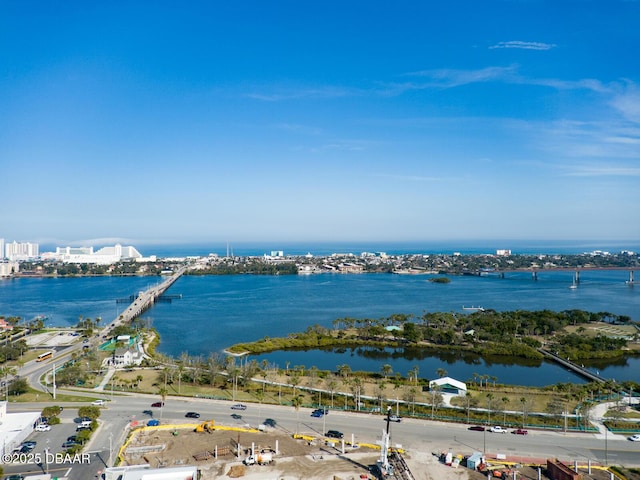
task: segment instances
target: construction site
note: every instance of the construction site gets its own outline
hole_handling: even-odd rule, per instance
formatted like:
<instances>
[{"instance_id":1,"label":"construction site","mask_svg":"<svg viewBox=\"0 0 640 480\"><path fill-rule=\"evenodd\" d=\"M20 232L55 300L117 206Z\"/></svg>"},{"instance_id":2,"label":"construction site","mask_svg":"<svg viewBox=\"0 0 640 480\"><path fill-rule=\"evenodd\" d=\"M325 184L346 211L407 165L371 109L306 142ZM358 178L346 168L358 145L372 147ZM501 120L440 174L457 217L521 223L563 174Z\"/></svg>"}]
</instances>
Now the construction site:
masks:
<instances>
[{"instance_id":1,"label":"construction site","mask_svg":"<svg viewBox=\"0 0 640 480\"><path fill-rule=\"evenodd\" d=\"M617 477L599 465L567 465L552 459L497 458L470 452L453 452L449 449L440 450L437 445L416 445L406 449L390 447L385 435L375 444L355 444L348 438L340 439L291 434L275 427L262 426L258 429L217 426L211 421L192 425L145 427L135 429L119 452L120 466L146 465L154 469L194 465L198 468L200 480L228 478L293 480L297 479L326 480L375 479L391 478L405 480L480 480L490 478L544 480L611 480ZM625 471L627 480L639 480L640 475Z\"/></svg>"}]
</instances>

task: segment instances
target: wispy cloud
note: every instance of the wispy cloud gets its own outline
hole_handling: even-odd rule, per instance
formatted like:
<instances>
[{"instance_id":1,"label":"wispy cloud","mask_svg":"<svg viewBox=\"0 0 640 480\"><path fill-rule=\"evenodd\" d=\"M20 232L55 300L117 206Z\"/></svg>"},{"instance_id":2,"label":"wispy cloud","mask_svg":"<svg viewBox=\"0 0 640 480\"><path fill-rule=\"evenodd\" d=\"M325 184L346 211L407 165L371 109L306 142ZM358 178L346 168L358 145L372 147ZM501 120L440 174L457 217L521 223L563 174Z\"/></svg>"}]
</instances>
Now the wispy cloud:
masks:
<instances>
[{"instance_id":1,"label":"wispy cloud","mask_svg":"<svg viewBox=\"0 0 640 480\"><path fill-rule=\"evenodd\" d=\"M635 123L640 123L640 90L636 84L632 82L626 82L623 89L615 94L610 102L611 106L621 113L626 119Z\"/></svg>"},{"instance_id":2,"label":"wispy cloud","mask_svg":"<svg viewBox=\"0 0 640 480\"><path fill-rule=\"evenodd\" d=\"M619 166L603 165L574 165L572 166L564 167L567 171L565 176L584 177L610 177L614 176L619 177L627 177L631 176L636 177L640 177L640 167Z\"/></svg>"},{"instance_id":3,"label":"wispy cloud","mask_svg":"<svg viewBox=\"0 0 640 480\"><path fill-rule=\"evenodd\" d=\"M426 176L416 175L410 175L388 174L369 174L370 177L390 179L403 181L418 182L440 182L446 179L439 177Z\"/></svg>"},{"instance_id":4,"label":"wispy cloud","mask_svg":"<svg viewBox=\"0 0 640 480\"><path fill-rule=\"evenodd\" d=\"M274 124L274 128L307 135L312 135L314 136L319 135L323 132L321 128L305 125L286 123Z\"/></svg>"},{"instance_id":5,"label":"wispy cloud","mask_svg":"<svg viewBox=\"0 0 640 480\"><path fill-rule=\"evenodd\" d=\"M539 42L518 41L508 41L504 42L500 42L496 44L488 47L491 49L514 49L537 50L541 51L553 49L557 45L553 44Z\"/></svg>"},{"instance_id":6,"label":"wispy cloud","mask_svg":"<svg viewBox=\"0 0 640 480\"><path fill-rule=\"evenodd\" d=\"M245 94L246 97L258 100L272 102L302 99L320 99L344 97L353 95L356 91L344 87L326 86L321 87L307 88L297 88L293 87L280 90L276 92L268 93L253 92Z\"/></svg>"},{"instance_id":7,"label":"wispy cloud","mask_svg":"<svg viewBox=\"0 0 640 480\"><path fill-rule=\"evenodd\" d=\"M513 65L506 67L489 67L473 70L443 69L425 70L408 73L404 76L425 77L429 78L433 81L425 85L436 87L451 87L474 83L501 80L513 77L517 71L517 66Z\"/></svg>"}]
</instances>

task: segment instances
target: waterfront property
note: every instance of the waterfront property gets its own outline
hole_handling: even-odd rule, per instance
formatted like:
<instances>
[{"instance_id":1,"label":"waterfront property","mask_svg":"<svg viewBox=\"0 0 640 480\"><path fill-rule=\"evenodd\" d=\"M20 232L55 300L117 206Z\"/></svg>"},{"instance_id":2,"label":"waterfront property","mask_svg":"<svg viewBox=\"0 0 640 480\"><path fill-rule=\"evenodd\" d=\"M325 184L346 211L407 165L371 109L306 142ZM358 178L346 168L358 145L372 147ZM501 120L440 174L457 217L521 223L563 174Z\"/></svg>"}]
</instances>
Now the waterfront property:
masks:
<instances>
[{"instance_id":1,"label":"waterfront property","mask_svg":"<svg viewBox=\"0 0 640 480\"><path fill-rule=\"evenodd\" d=\"M433 390L436 387L443 393L451 394L459 396L465 396L467 393L467 387L465 383L454 379L450 377L446 376L441 378L436 379L429 382L429 389Z\"/></svg>"}]
</instances>

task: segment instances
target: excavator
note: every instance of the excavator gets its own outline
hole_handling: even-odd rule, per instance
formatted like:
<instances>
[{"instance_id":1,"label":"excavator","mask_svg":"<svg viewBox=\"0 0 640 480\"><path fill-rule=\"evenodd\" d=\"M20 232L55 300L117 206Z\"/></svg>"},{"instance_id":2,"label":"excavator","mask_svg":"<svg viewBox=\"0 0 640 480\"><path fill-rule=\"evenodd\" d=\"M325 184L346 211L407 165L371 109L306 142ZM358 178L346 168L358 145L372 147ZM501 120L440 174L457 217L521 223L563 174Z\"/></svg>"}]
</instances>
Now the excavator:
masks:
<instances>
[{"instance_id":1,"label":"excavator","mask_svg":"<svg viewBox=\"0 0 640 480\"><path fill-rule=\"evenodd\" d=\"M210 433L214 431L215 429L215 424L214 420L208 420L210 421L205 421L201 423L196 427L194 431L200 433L208 432Z\"/></svg>"}]
</instances>

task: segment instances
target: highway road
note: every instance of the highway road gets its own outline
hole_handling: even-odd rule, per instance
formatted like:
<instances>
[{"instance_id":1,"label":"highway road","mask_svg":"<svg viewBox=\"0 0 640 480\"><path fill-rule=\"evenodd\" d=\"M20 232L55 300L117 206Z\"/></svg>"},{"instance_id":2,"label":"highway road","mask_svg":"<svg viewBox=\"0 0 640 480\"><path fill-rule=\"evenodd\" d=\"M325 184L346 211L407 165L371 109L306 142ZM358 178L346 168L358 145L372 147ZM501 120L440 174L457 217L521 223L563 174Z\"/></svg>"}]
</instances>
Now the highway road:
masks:
<instances>
[{"instance_id":1,"label":"highway road","mask_svg":"<svg viewBox=\"0 0 640 480\"><path fill-rule=\"evenodd\" d=\"M218 424L256 427L267 418L275 420L277 430L290 434L297 431L318 436L332 428L344 433L346 439L362 443L377 443L385 424L381 414L362 414L333 411L321 418L310 417L311 409L302 408L297 413L293 407L251 404L243 411L231 410L231 402L200 399L167 398L164 408L152 408L150 404L158 400L157 396L136 394L130 395L118 395L98 394L93 397L101 397L108 400L100 419L100 426L85 449L91 456L87 459L78 459L76 464L65 462L52 464L47 467L67 474L71 480L86 480L92 478L114 458L124 439L126 425L133 420L146 421L151 418L143 410L153 410L153 418L160 419L162 423L190 423L212 419ZM409 451L419 448L434 451L450 450L455 453L469 454L475 451L540 458L555 457L571 463L575 460L582 463L589 461L630 466L640 466L640 443L633 443L620 436L598 438L592 434L584 434L530 431L527 436L469 431L466 425L449 424L413 419L404 419L399 423L391 423L391 445L400 444ZM78 404L66 404L61 417L62 423L48 432L34 432L29 438L38 442L35 451L43 454L48 445L52 453L63 451L61 445L75 430ZM5 468L8 472L42 471L42 466L15 465ZM25 409L42 410L43 404L9 404L9 411L13 412ZM184 418L187 411L197 411L202 416L197 421Z\"/></svg>"}]
</instances>

